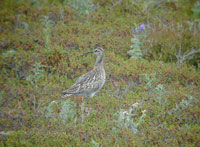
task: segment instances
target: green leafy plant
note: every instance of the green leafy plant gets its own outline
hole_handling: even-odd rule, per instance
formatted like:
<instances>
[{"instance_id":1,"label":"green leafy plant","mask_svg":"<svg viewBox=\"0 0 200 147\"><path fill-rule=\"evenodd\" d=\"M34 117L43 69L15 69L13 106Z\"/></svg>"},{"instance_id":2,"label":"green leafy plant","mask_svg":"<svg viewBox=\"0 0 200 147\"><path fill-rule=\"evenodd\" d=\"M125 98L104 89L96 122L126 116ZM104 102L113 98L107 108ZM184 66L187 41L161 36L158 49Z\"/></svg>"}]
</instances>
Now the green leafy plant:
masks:
<instances>
[{"instance_id":1,"label":"green leafy plant","mask_svg":"<svg viewBox=\"0 0 200 147\"><path fill-rule=\"evenodd\" d=\"M184 53L182 53L182 47L179 47L179 50L177 54L175 55L177 59L177 64L179 68L180 66L183 62L194 58L194 54L195 55L198 53L200 53L200 49L193 49L188 51Z\"/></svg>"},{"instance_id":2,"label":"green leafy plant","mask_svg":"<svg viewBox=\"0 0 200 147\"><path fill-rule=\"evenodd\" d=\"M43 30L43 34L45 42L45 49L47 49L47 51L51 49L50 45L51 41L50 39L51 35L51 29L54 24L55 23L51 20L50 20L48 16L44 16L41 18L41 22L44 26Z\"/></svg>"},{"instance_id":3,"label":"green leafy plant","mask_svg":"<svg viewBox=\"0 0 200 147\"><path fill-rule=\"evenodd\" d=\"M118 111L116 115L118 116L118 118L117 122L120 128L124 128L129 129L132 131L134 132L132 133L137 133L138 131L138 127L143 121L146 115L146 110L144 110L142 111L142 115L140 116L139 117L137 113L136 113L138 109L139 104L138 103L134 103L131 107L130 106L128 111L126 111L122 109L119 111ZM136 121L135 122L134 117L138 117L138 120Z\"/></svg>"},{"instance_id":4,"label":"green leafy plant","mask_svg":"<svg viewBox=\"0 0 200 147\"><path fill-rule=\"evenodd\" d=\"M129 47L132 49L127 52L130 57L134 59L139 59L143 57L142 49L143 43L142 38L146 36L146 35L144 31L145 29L145 25L143 23L140 27L135 29L135 33L133 37L132 39L131 37L131 42L134 44Z\"/></svg>"},{"instance_id":5,"label":"green leafy plant","mask_svg":"<svg viewBox=\"0 0 200 147\"><path fill-rule=\"evenodd\" d=\"M152 88L154 83L157 81L156 74L157 73L151 73L153 74L146 73L148 74L140 74L140 79L145 82L145 86L148 88Z\"/></svg>"},{"instance_id":6,"label":"green leafy plant","mask_svg":"<svg viewBox=\"0 0 200 147\"><path fill-rule=\"evenodd\" d=\"M44 69L42 68L46 67L39 62L36 62L33 66L34 68L30 71L32 72L28 77L27 75L26 80L30 82L32 85L33 86L36 88L38 87L38 82L43 76Z\"/></svg>"},{"instance_id":7,"label":"green leafy plant","mask_svg":"<svg viewBox=\"0 0 200 147\"><path fill-rule=\"evenodd\" d=\"M4 91L0 91L0 106L1 104L3 99Z\"/></svg>"},{"instance_id":8,"label":"green leafy plant","mask_svg":"<svg viewBox=\"0 0 200 147\"><path fill-rule=\"evenodd\" d=\"M198 1L196 1L193 6L192 10L193 14L196 18L196 21L200 22L200 2Z\"/></svg>"},{"instance_id":9,"label":"green leafy plant","mask_svg":"<svg viewBox=\"0 0 200 147\"><path fill-rule=\"evenodd\" d=\"M99 143L98 143L92 139L91 143L93 147L99 147Z\"/></svg>"},{"instance_id":10,"label":"green leafy plant","mask_svg":"<svg viewBox=\"0 0 200 147\"><path fill-rule=\"evenodd\" d=\"M84 106L86 105L83 103L81 105L81 121L84 122L85 120L85 118L89 117L89 116L92 111L92 109Z\"/></svg>"},{"instance_id":11,"label":"green leafy plant","mask_svg":"<svg viewBox=\"0 0 200 147\"><path fill-rule=\"evenodd\" d=\"M157 92L155 93L159 95L156 97L156 101L158 102L160 106L165 106L167 103L167 99L164 100L163 97L167 92L162 84L158 84L155 89L154 91Z\"/></svg>"},{"instance_id":12,"label":"green leafy plant","mask_svg":"<svg viewBox=\"0 0 200 147\"><path fill-rule=\"evenodd\" d=\"M178 113L176 114L182 113L185 109L194 106L192 105L198 102L198 98L197 100L194 96L190 95L186 95L186 96L188 99L187 100L183 99L181 101L178 105L176 102L176 107L170 110L172 111L169 111L169 115L170 114Z\"/></svg>"},{"instance_id":13,"label":"green leafy plant","mask_svg":"<svg viewBox=\"0 0 200 147\"><path fill-rule=\"evenodd\" d=\"M60 120L61 120L63 124L65 124L75 119L76 113L75 109L76 105L73 101L69 100L61 101L63 102L59 101L54 100L54 101L51 102L48 106L44 107L45 112L45 116L48 118L50 118L55 121ZM58 112L59 110L59 114Z\"/></svg>"},{"instance_id":14,"label":"green leafy plant","mask_svg":"<svg viewBox=\"0 0 200 147\"><path fill-rule=\"evenodd\" d=\"M58 107L59 102L57 101L51 101L53 102L49 103L49 105L45 107L44 108L45 112L46 110L45 114L45 117L50 118L54 120L57 120L58 119L57 115L58 116L56 113L57 109L58 111L59 105Z\"/></svg>"},{"instance_id":15,"label":"green leafy plant","mask_svg":"<svg viewBox=\"0 0 200 147\"><path fill-rule=\"evenodd\" d=\"M4 53L2 55L3 58L12 57L16 55L16 51L14 50L10 50L8 51L7 51Z\"/></svg>"},{"instance_id":16,"label":"green leafy plant","mask_svg":"<svg viewBox=\"0 0 200 147\"><path fill-rule=\"evenodd\" d=\"M69 100L64 100L66 101L62 102L60 111L59 116L63 123L66 123L72 121L70 120L74 120L76 112L75 110L76 104L72 101L68 99Z\"/></svg>"},{"instance_id":17,"label":"green leafy plant","mask_svg":"<svg viewBox=\"0 0 200 147\"><path fill-rule=\"evenodd\" d=\"M70 6L74 9L81 15L88 14L94 10L94 5L91 0L69 0L69 2Z\"/></svg>"}]
</instances>

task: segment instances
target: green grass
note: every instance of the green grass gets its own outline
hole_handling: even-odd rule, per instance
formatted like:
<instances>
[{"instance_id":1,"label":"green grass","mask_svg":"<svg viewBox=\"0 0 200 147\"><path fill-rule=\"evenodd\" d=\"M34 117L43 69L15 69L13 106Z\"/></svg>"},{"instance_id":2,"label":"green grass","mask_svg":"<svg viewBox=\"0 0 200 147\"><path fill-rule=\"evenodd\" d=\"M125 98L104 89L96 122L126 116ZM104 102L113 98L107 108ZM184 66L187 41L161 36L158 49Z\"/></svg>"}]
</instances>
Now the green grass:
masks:
<instances>
[{"instance_id":1,"label":"green grass","mask_svg":"<svg viewBox=\"0 0 200 147\"><path fill-rule=\"evenodd\" d=\"M5 0L0 3L0 69L0 146L171 146L199 146L199 131L200 101L199 52L200 46L199 42L200 32L198 28L200 24L199 17L198 2L181 0L177 1L159 1L147 0L143 2L139 0L134 1L128 0L120 2L116 1L100 0L87 1L83 7L78 3L76 7L72 6L72 1L45 0L47 1L33 0L28 2L23 0L15 1ZM72 85L78 77L92 68L95 60L95 55L78 57L83 53L97 46L104 48L105 54L106 83L100 92L87 104L82 102L82 97L71 97L63 100L61 92ZM134 29L142 24L146 24L145 37L139 38L142 43L139 47L142 56L138 59L133 59L128 56L127 52L134 49L138 42L130 40L136 35ZM189 53L193 48L196 52L182 61L183 57ZM133 106L137 102L137 107Z\"/></svg>"}]
</instances>

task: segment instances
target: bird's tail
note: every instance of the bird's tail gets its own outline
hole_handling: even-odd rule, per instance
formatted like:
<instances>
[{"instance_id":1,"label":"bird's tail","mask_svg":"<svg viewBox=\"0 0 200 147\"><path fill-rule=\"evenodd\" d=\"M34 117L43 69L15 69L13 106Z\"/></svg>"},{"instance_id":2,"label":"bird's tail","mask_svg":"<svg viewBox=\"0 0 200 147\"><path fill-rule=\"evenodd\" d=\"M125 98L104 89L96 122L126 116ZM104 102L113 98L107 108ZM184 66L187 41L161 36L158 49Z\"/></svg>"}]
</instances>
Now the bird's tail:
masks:
<instances>
[{"instance_id":1,"label":"bird's tail","mask_svg":"<svg viewBox=\"0 0 200 147\"><path fill-rule=\"evenodd\" d=\"M63 93L65 94L61 97L62 99L72 95L73 94L69 94L65 93L67 94Z\"/></svg>"},{"instance_id":2,"label":"bird's tail","mask_svg":"<svg viewBox=\"0 0 200 147\"><path fill-rule=\"evenodd\" d=\"M72 95L73 94L66 92L68 91L63 91L63 96L60 98L65 98Z\"/></svg>"}]
</instances>

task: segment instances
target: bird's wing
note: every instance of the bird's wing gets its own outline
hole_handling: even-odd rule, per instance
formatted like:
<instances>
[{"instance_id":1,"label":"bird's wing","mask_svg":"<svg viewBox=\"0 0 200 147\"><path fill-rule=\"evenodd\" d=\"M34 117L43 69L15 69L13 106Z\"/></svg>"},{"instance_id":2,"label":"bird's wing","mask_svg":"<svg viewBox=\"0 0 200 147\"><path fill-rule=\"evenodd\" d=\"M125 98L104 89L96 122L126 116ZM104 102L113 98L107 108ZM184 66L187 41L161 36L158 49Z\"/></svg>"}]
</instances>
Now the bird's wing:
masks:
<instances>
[{"instance_id":1,"label":"bird's wing","mask_svg":"<svg viewBox=\"0 0 200 147\"><path fill-rule=\"evenodd\" d=\"M92 70L90 71L89 72L85 74L80 77L79 78L72 87L71 87L65 91L64 92L64 93L68 93L73 94L74 92L74 94L83 92L89 89L92 90L92 89L96 89L98 87L97 84L94 84L98 82L98 77L100 76L99 73L94 70Z\"/></svg>"}]
</instances>

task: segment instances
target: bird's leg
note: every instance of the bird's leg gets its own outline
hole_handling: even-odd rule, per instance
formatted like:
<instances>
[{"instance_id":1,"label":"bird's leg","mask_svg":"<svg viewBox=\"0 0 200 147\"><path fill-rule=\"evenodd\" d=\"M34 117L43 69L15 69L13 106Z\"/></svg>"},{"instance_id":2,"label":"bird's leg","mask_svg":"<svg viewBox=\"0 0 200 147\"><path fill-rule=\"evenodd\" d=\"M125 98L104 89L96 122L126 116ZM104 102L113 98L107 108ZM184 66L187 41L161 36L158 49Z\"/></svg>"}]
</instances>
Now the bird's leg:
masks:
<instances>
[{"instance_id":1,"label":"bird's leg","mask_svg":"<svg viewBox=\"0 0 200 147\"><path fill-rule=\"evenodd\" d=\"M84 106L84 102L82 102L81 107L81 121L83 124L84 121L84 117L85 119L84 115L85 107Z\"/></svg>"},{"instance_id":2,"label":"bird's leg","mask_svg":"<svg viewBox=\"0 0 200 147\"><path fill-rule=\"evenodd\" d=\"M86 97L87 105L88 103L88 94Z\"/></svg>"}]
</instances>

